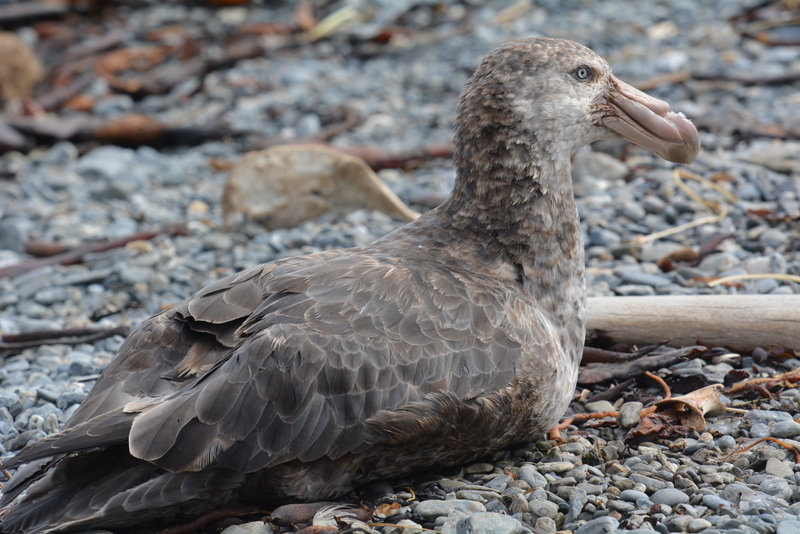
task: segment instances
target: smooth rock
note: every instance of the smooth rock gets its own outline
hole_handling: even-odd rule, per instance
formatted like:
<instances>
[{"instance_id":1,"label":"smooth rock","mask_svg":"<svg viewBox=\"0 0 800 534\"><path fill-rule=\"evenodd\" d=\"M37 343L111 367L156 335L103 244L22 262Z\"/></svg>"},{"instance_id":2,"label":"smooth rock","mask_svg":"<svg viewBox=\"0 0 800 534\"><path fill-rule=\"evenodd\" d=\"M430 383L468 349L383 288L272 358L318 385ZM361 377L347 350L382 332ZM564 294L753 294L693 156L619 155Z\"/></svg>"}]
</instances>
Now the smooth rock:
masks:
<instances>
[{"instance_id":1,"label":"smooth rock","mask_svg":"<svg viewBox=\"0 0 800 534\"><path fill-rule=\"evenodd\" d=\"M531 488L539 488L546 487L548 483L547 479L543 475L539 473L533 465L529 464L525 464L520 467L519 473L519 477L527 483L528 483Z\"/></svg>"},{"instance_id":2,"label":"smooth rock","mask_svg":"<svg viewBox=\"0 0 800 534\"><path fill-rule=\"evenodd\" d=\"M520 534L523 529L522 524L517 520L509 516L490 512L483 512L470 515L459 520L456 527L456 534Z\"/></svg>"},{"instance_id":3,"label":"smooth rock","mask_svg":"<svg viewBox=\"0 0 800 534\"><path fill-rule=\"evenodd\" d=\"M575 534L601 534L613 531L619 526L619 521L611 516L606 516L594 519L580 526L575 532Z\"/></svg>"},{"instance_id":4,"label":"smooth rock","mask_svg":"<svg viewBox=\"0 0 800 534\"><path fill-rule=\"evenodd\" d=\"M558 505L550 501L538 499L533 499L528 502L528 508L530 512L538 517L548 517L555 520L559 511Z\"/></svg>"},{"instance_id":5,"label":"smooth rock","mask_svg":"<svg viewBox=\"0 0 800 534\"><path fill-rule=\"evenodd\" d=\"M761 438L770 436L770 430L767 424L763 423L756 423L751 426L750 431L750 437L755 438Z\"/></svg>"},{"instance_id":6,"label":"smooth rock","mask_svg":"<svg viewBox=\"0 0 800 534\"><path fill-rule=\"evenodd\" d=\"M787 519L778 523L776 530L776 534L800 534L800 521L795 519Z\"/></svg>"},{"instance_id":7,"label":"smooth rock","mask_svg":"<svg viewBox=\"0 0 800 534\"><path fill-rule=\"evenodd\" d=\"M635 401L623 403L620 407L618 413L617 421L620 427L625 429L634 427L640 421L640 413L644 406L642 402Z\"/></svg>"},{"instance_id":8,"label":"smooth rock","mask_svg":"<svg viewBox=\"0 0 800 534\"><path fill-rule=\"evenodd\" d=\"M585 403L585 408L588 413L600 413L604 412L615 411L613 404L608 401L599 401L595 402Z\"/></svg>"},{"instance_id":9,"label":"smooth rock","mask_svg":"<svg viewBox=\"0 0 800 534\"><path fill-rule=\"evenodd\" d=\"M769 427L770 433L773 437L782 438L793 438L800 435L800 423L793 421L781 421L774 424Z\"/></svg>"},{"instance_id":10,"label":"smooth rock","mask_svg":"<svg viewBox=\"0 0 800 534\"><path fill-rule=\"evenodd\" d=\"M631 489L627 489L622 491L619 496L622 500L630 502L635 502L640 499L647 499L649 498L647 494L643 492Z\"/></svg>"},{"instance_id":11,"label":"smooth rock","mask_svg":"<svg viewBox=\"0 0 800 534\"><path fill-rule=\"evenodd\" d=\"M571 470L575 467L571 462L566 462L562 461L560 462L551 462L541 463L537 465L537 469L542 473L564 473Z\"/></svg>"},{"instance_id":12,"label":"smooth rock","mask_svg":"<svg viewBox=\"0 0 800 534\"><path fill-rule=\"evenodd\" d=\"M588 149L584 149L576 153L573 159L572 174L574 179L579 179L585 177L603 178L611 181L623 179L630 171L627 165L615 158L607 154L600 152L594 152Z\"/></svg>"},{"instance_id":13,"label":"smooth rock","mask_svg":"<svg viewBox=\"0 0 800 534\"><path fill-rule=\"evenodd\" d=\"M434 501L435 500L422 501L414 508L414 512L427 520L431 520L441 516L447 516L454 512L467 513L472 513L485 512L486 510L483 504L476 502L467 500L453 499L454 500Z\"/></svg>"},{"instance_id":14,"label":"smooth rock","mask_svg":"<svg viewBox=\"0 0 800 534\"><path fill-rule=\"evenodd\" d=\"M250 522L238 525L233 525L224 529L220 534L272 534L275 532L271 525L262 521L257 521L253 522Z\"/></svg>"},{"instance_id":15,"label":"smooth rock","mask_svg":"<svg viewBox=\"0 0 800 534\"><path fill-rule=\"evenodd\" d=\"M650 500L654 503L658 504L667 505L673 507L677 506L679 504L685 504L689 503L690 499L688 495L682 491L674 488L665 488L655 492L650 496Z\"/></svg>"},{"instance_id":16,"label":"smooth rock","mask_svg":"<svg viewBox=\"0 0 800 534\"><path fill-rule=\"evenodd\" d=\"M710 528L712 525L708 520L701 518L692 518L687 525L686 530L691 533L695 533L702 532Z\"/></svg>"},{"instance_id":17,"label":"smooth rock","mask_svg":"<svg viewBox=\"0 0 800 534\"><path fill-rule=\"evenodd\" d=\"M631 472L630 479L635 483L639 483L644 485L649 492L653 492L669 487L667 482L648 476L635 472Z\"/></svg>"},{"instance_id":18,"label":"smooth rock","mask_svg":"<svg viewBox=\"0 0 800 534\"><path fill-rule=\"evenodd\" d=\"M548 517L541 517L536 520L534 526L534 530L536 534L555 534L557 531L557 526L554 520Z\"/></svg>"},{"instance_id":19,"label":"smooth rock","mask_svg":"<svg viewBox=\"0 0 800 534\"><path fill-rule=\"evenodd\" d=\"M781 411L765 410L755 409L757 410L748 410L744 415L745 420L752 425L759 423L767 424L771 423L775 423L783 421L792 421L793 419L789 413Z\"/></svg>"}]
</instances>

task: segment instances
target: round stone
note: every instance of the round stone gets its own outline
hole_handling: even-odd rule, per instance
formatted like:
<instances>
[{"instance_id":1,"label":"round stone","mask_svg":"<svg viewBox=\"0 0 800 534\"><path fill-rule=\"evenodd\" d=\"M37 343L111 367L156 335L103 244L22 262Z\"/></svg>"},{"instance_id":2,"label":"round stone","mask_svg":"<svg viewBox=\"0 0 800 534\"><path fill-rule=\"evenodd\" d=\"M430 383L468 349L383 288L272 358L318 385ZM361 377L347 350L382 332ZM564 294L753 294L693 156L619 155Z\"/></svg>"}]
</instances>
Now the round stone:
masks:
<instances>
[{"instance_id":1,"label":"round stone","mask_svg":"<svg viewBox=\"0 0 800 534\"><path fill-rule=\"evenodd\" d=\"M675 488L665 488L655 492L650 498L653 503L667 505L673 507L677 506L679 504L685 504L689 503L690 499L688 495L682 491Z\"/></svg>"}]
</instances>

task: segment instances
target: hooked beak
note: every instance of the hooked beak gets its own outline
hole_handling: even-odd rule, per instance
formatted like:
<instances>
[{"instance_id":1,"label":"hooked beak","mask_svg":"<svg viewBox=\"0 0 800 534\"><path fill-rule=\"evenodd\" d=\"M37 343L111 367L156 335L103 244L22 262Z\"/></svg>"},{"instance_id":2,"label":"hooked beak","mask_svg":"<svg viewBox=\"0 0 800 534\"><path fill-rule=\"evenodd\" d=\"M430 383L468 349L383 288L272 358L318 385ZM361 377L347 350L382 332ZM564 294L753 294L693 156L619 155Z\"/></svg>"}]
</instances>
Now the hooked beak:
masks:
<instances>
[{"instance_id":1,"label":"hooked beak","mask_svg":"<svg viewBox=\"0 0 800 534\"><path fill-rule=\"evenodd\" d=\"M677 114L669 111L669 105L642 92L612 76L612 89L596 99L595 103L604 113L600 120L604 126L620 135L624 139L651 150L668 161L679 163L691 163L698 154L700 147L699 135L693 124L681 114Z\"/></svg>"}]
</instances>

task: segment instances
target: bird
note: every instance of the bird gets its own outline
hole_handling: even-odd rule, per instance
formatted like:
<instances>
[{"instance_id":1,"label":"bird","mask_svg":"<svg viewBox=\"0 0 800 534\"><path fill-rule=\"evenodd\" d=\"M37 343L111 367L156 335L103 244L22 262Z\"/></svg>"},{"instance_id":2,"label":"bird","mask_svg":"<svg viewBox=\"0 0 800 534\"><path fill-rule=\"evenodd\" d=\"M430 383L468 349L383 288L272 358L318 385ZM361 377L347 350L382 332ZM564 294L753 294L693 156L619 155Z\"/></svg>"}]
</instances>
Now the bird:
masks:
<instances>
[{"instance_id":1,"label":"bird","mask_svg":"<svg viewBox=\"0 0 800 534\"><path fill-rule=\"evenodd\" d=\"M570 173L570 158L579 148L600 139L624 138L676 163L691 163L700 149L699 134L688 118L614 77L607 62L583 45L562 39L530 38L505 43L484 57L459 97L454 136L455 184L448 198L438 207L368 245L277 260L215 281L174 307L148 319L129 335L79 408L59 432L23 448L6 467L21 466L2 490L0 532L29 534L96 529L138 529L184 521L217 507L254 503L262 505L338 498L369 481L390 479L429 468L463 464L508 447L538 439L559 421L573 396L584 341L586 304L583 243Z\"/></svg>"}]
</instances>

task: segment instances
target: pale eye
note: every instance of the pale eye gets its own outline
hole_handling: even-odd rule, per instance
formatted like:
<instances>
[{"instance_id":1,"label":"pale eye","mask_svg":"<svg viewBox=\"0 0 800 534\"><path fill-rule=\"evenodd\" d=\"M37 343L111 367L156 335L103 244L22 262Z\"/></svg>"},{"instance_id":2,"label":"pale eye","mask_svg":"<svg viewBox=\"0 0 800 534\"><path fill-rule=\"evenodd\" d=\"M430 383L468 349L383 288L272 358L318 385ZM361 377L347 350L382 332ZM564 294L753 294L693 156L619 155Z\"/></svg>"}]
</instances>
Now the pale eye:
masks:
<instances>
[{"instance_id":1,"label":"pale eye","mask_svg":"<svg viewBox=\"0 0 800 534\"><path fill-rule=\"evenodd\" d=\"M591 69L586 66L580 66L574 71L574 75L579 81L584 81L590 78L592 73Z\"/></svg>"}]
</instances>

